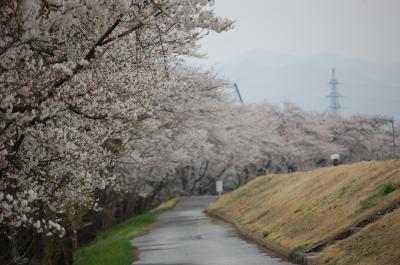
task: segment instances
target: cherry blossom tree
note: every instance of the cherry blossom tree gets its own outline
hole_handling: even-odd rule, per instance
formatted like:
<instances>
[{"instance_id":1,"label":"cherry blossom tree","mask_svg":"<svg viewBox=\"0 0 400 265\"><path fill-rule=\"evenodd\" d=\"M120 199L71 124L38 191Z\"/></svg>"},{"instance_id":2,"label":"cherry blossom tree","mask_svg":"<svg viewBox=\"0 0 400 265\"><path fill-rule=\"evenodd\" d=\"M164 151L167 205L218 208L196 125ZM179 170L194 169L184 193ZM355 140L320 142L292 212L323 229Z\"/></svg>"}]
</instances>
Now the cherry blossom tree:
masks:
<instances>
[{"instance_id":1,"label":"cherry blossom tree","mask_svg":"<svg viewBox=\"0 0 400 265\"><path fill-rule=\"evenodd\" d=\"M231 21L216 17L210 7L214 1L194 0L155 1L139 0L88 1L82 0L0 0L0 177L0 225L2 237L7 236L13 240L21 230L32 230L50 237L62 237L69 222L79 216L82 210L95 207L97 194L107 186L114 185L116 177L115 162L122 154L109 149L109 143L123 141L131 136L130 131L146 119L152 98L164 88L163 82L168 79L170 60L179 55L195 53L198 39L210 29L219 32L230 28ZM11 263L20 263L24 258L15 245L10 253Z\"/></svg>"}]
</instances>

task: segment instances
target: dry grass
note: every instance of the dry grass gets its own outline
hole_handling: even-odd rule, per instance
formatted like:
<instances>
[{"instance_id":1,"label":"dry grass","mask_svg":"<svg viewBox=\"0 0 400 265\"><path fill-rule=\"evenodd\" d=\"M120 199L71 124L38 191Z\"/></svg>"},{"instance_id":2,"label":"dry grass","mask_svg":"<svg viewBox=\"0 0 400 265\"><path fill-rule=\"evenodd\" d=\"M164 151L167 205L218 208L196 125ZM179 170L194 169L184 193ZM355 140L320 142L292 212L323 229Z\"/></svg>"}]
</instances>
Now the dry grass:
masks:
<instances>
[{"instance_id":1,"label":"dry grass","mask_svg":"<svg viewBox=\"0 0 400 265\"><path fill-rule=\"evenodd\" d=\"M386 186L393 186L397 187L400 183L400 159L382 162L365 162L349 165L319 169L311 172L300 172L292 174L272 175L257 178L234 192L226 195L209 207L208 211L222 216L237 223L243 231L254 237L259 239L276 250L288 254L294 250L307 249L324 240L336 235L380 209L400 200L400 188L386 192Z\"/></svg>"},{"instance_id":2,"label":"dry grass","mask_svg":"<svg viewBox=\"0 0 400 265\"><path fill-rule=\"evenodd\" d=\"M318 264L341 265L396 265L400 264L400 210L399 210L387 215L375 223L368 226L363 230L351 237L325 249L321 253L318 258Z\"/></svg>"},{"instance_id":3,"label":"dry grass","mask_svg":"<svg viewBox=\"0 0 400 265\"><path fill-rule=\"evenodd\" d=\"M180 199L183 199L180 197L177 197L173 198L159 205L159 206L152 210L152 211L156 211L165 210L173 208Z\"/></svg>"}]
</instances>

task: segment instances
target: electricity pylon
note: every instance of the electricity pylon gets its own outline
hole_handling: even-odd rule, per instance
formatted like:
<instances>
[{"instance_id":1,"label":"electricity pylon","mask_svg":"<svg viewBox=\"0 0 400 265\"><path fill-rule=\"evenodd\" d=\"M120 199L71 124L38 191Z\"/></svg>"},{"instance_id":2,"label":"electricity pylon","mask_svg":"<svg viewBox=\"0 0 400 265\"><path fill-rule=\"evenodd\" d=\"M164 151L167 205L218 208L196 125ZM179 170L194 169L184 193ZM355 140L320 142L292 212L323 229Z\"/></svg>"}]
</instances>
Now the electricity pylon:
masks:
<instances>
[{"instance_id":1,"label":"electricity pylon","mask_svg":"<svg viewBox=\"0 0 400 265\"><path fill-rule=\"evenodd\" d=\"M338 89L338 85L342 83L339 83L336 77L336 72L334 67L332 70L332 77L329 83L330 87L330 94L326 97L330 98L330 110L335 113L339 113L340 112L341 106L339 100L342 96L339 92Z\"/></svg>"}]
</instances>

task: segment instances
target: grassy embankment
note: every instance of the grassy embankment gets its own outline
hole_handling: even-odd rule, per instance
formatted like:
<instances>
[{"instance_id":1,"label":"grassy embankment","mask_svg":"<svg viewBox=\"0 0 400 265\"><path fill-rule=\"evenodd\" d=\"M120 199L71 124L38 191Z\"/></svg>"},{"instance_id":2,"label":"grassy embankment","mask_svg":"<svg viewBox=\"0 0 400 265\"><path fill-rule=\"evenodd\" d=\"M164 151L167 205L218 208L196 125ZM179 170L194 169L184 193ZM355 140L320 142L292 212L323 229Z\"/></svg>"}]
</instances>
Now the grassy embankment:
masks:
<instances>
[{"instance_id":1,"label":"grassy embankment","mask_svg":"<svg viewBox=\"0 0 400 265\"><path fill-rule=\"evenodd\" d=\"M172 199L149 212L129 219L124 222L113 227L96 238L95 241L88 245L79 249L74 255L74 265L130 265L135 258L133 248L129 241L136 237L147 233L150 225L154 221L156 216L161 212L169 209L175 206L177 199Z\"/></svg>"},{"instance_id":2,"label":"grassy embankment","mask_svg":"<svg viewBox=\"0 0 400 265\"><path fill-rule=\"evenodd\" d=\"M207 209L210 213L236 223L244 233L276 251L288 256L296 252L306 251L322 242L339 234L360 221L383 209L400 201L400 160L380 162L366 162L336 167L324 168L309 172L300 172L292 174L272 175L257 178L246 185L231 193L224 196ZM400 208L367 226L359 232L346 239L325 248L318 255L314 262L318 264L341 265L400 265Z\"/></svg>"}]
</instances>

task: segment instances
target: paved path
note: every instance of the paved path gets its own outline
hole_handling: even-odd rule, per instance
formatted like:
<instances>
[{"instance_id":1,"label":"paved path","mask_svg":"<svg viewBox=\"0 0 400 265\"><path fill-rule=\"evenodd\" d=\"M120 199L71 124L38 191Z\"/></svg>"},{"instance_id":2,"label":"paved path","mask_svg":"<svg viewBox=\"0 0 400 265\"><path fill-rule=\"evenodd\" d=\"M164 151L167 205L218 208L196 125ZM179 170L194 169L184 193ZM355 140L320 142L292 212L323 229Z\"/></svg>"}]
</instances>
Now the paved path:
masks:
<instances>
[{"instance_id":1,"label":"paved path","mask_svg":"<svg viewBox=\"0 0 400 265\"><path fill-rule=\"evenodd\" d=\"M136 265L290 265L290 263L283 262L278 259L270 257L255 245L240 238L234 228L227 224L217 223L203 213L203 211L208 204L216 198L211 197L186 199L179 202L174 209L159 215L157 222L149 234L135 239L131 242L139 249L139 260L134 263Z\"/></svg>"}]
</instances>

